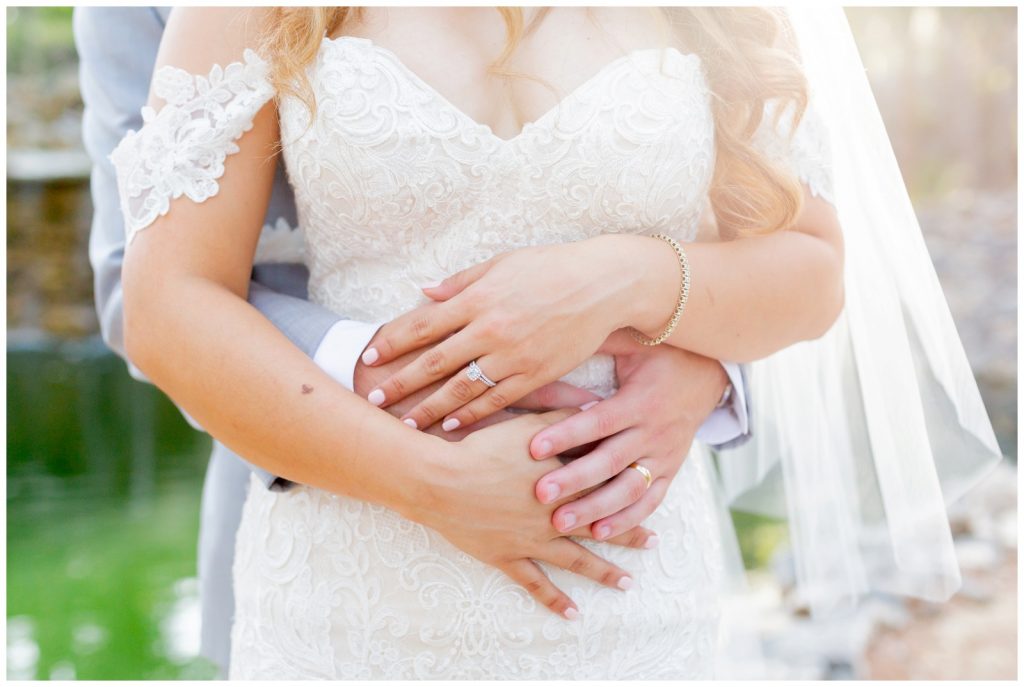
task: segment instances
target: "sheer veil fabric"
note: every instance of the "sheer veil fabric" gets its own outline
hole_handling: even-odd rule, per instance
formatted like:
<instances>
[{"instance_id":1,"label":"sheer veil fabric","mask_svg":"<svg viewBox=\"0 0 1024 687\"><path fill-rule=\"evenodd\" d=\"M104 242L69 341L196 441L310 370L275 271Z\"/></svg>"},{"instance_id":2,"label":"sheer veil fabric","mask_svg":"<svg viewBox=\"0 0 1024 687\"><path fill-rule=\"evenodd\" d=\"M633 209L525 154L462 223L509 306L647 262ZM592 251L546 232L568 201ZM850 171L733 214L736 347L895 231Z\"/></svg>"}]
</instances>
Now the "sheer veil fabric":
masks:
<instances>
[{"instance_id":1,"label":"sheer veil fabric","mask_svg":"<svg viewBox=\"0 0 1024 687\"><path fill-rule=\"evenodd\" d=\"M859 596L875 590L941 601L948 599L961 583L945 507L967 491L995 466L1002 456L927 250L888 137L842 8L788 9L817 112L827 131L832 163L834 200L845 237L845 310L824 338L795 345L751 365L752 441L716 457L725 501L732 508L788 518L799 595L816 615L851 607ZM733 560L733 579L741 590L741 572Z\"/></svg>"}]
</instances>

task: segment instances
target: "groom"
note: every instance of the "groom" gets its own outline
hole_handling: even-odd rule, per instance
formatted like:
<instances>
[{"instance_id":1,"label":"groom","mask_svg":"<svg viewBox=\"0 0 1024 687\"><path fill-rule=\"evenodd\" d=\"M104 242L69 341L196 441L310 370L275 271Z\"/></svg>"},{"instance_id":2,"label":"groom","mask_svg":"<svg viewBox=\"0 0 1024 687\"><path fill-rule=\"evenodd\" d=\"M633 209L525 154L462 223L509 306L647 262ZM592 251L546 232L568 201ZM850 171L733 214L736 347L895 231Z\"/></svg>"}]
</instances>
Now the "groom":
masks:
<instances>
[{"instance_id":1,"label":"groom","mask_svg":"<svg viewBox=\"0 0 1024 687\"><path fill-rule=\"evenodd\" d=\"M118 354L125 358L122 316L121 268L125 239L113 167L107 157L127 131L142 128L140 110L148 98L149 83L169 8L142 7L78 7L74 14L74 33L80 59L81 92L85 106L82 137L93 162L92 193L95 212L90 240L90 260L95 272L96 301L104 340ZM248 296L249 302L339 383L363 396L405 363L404 359L378 368L365 368L358 359L378 325L345 320L306 299L306 267L294 262L296 250L287 248L301 237L289 228L297 225L293 200L280 163ZM202 610L202 652L227 673L233 606L231 571L235 535L250 474L255 472L267 489L288 489L290 484L246 462L216 441L203 488L199 556ZM723 448L746 439L746 396L739 367L725 366L735 390L690 434ZM685 384L696 369L680 369L675 377L659 379L662 390ZM616 396L601 403L611 409L639 391L624 384ZM675 422L694 424L686 407L661 410ZM428 393L428 389L387 410L399 416ZM474 513L485 511L486 505L466 498L467 521L475 522ZM660 395L658 386L647 386L638 392ZM556 397L551 406L576 405ZM145 379L129 362L129 370L138 379ZM523 493L533 493L532 484Z\"/></svg>"}]
</instances>

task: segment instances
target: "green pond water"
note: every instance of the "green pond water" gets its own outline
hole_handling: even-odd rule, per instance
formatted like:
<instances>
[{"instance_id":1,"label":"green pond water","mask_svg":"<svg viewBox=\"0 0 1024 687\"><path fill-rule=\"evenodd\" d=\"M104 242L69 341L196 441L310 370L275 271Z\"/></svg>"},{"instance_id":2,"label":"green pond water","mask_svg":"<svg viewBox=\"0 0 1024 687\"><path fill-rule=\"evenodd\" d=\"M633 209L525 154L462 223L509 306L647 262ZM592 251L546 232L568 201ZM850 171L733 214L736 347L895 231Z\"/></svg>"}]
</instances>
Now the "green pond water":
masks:
<instances>
[{"instance_id":1,"label":"green pond water","mask_svg":"<svg viewBox=\"0 0 1024 687\"><path fill-rule=\"evenodd\" d=\"M197 656L199 613L195 566L200 491L210 440L190 429L172 405L150 386L132 380L121 362L94 339L81 342L8 348L7 487L7 678L164 679L213 677L216 670Z\"/></svg>"}]
</instances>

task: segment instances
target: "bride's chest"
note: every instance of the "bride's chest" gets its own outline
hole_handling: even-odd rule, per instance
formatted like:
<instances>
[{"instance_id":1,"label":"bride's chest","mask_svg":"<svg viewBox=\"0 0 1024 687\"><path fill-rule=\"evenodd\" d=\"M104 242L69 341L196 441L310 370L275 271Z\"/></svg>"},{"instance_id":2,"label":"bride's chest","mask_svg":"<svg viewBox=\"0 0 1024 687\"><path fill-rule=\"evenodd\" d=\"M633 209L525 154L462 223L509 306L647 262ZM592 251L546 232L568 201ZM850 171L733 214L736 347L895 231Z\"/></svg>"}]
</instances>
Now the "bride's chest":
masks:
<instances>
[{"instance_id":1,"label":"bride's chest","mask_svg":"<svg viewBox=\"0 0 1024 687\"><path fill-rule=\"evenodd\" d=\"M380 243L382 232L403 245L424 245L471 225L477 236L491 226L499 249L546 242L562 242L608 232L667 230L685 235L697 222L714 166L714 129L707 88L699 58L671 49L637 49L610 62L511 138L502 138L451 103L388 50L364 38L324 39L316 61L307 72L316 104L314 114L295 98L284 98L280 110L284 156L307 237L344 241L352 257Z\"/></svg>"}]
</instances>

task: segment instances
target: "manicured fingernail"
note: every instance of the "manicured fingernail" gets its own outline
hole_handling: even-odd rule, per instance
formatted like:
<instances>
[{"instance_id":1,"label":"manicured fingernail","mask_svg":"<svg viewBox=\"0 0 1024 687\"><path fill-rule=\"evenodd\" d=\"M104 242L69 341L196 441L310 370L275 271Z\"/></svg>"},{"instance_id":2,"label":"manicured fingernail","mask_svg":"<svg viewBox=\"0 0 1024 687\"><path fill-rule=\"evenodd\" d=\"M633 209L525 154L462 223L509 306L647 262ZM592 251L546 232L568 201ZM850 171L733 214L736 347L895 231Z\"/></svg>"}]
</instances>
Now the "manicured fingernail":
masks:
<instances>
[{"instance_id":1,"label":"manicured fingernail","mask_svg":"<svg viewBox=\"0 0 1024 687\"><path fill-rule=\"evenodd\" d=\"M449 432L454 430L458 428L461 424L459 420L455 418L450 418L445 420L442 424L442 429Z\"/></svg>"},{"instance_id":2,"label":"manicured fingernail","mask_svg":"<svg viewBox=\"0 0 1024 687\"><path fill-rule=\"evenodd\" d=\"M547 484L544 490L544 503L549 503L553 501L558 497L560 493L560 487L556 484Z\"/></svg>"},{"instance_id":3,"label":"manicured fingernail","mask_svg":"<svg viewBox=\"0 0 1024 687\"><path fill-rule=\"evenodd\" d=\"M570 620L574 620L578 618L579 614L578 610L572 607L568 607L564 612L565 617Z\"/></svg>"},{"instance_id":4,"label":"manicured fingernail","mask_svg":"<svg viewBox=\"0 0 1024 687\"><path fill-rule=\"evenodd\" d=\"M442 281L435 281L421 285L420 289L431 289L436 288L441 285Z\"/></svg>"},{"instance_id":5,"label":"manicured fingernail","mask_svg":"<svg viewBox=\"0 0 1024 687\"><path fill-rule=\"evenodd\" d=\"M644 548L648 549L652 549L657 547L659 542L659 537L656 535L652 535L645 541Z\"/></svg>"},{"instance_id":6,"label":"manicured fingernail","mask_svg":"<svg viewBox=\"0 0 1024 687\"><path fill-rule=\"evenodd\" d=\"M577 521L576 515L572 513L567 513L569 514L564 515L562 521L563 522L562 529L564 531L571 529Z\"/></svg>"},{"instance_id":7,"label":"manicured fingernail","mask_svg":"<svg viewBox=\"0 0 1024 687\"><path fill-rule=\"evenodd\" d=\"M377 361L379 357L379 354L376 348L371 347L364 352L361 357L363 364L370 365Z\"/></svg>"},{"instance_id":8,"label":"manicured fingernail","mask_svg":"<svg viewBox=\"0 0 1024 687\"><path fill-rule=\"evenodd\" d=\"M633 579L628 576L624 576L617 581L617 587L622 590L629 590L633 585Z\"/></svg>"},{"instance_id":9,"label":"manicured fingernail","mask_svg":"<svg viewBox=\"0 0 1024 687\"><path fill-rule=\"evenodd\" d=\"M403 422L414 429L415 429L419 428L416 422L413 418L407 418L403 420Z\"/></svg>"},{"instance_id":10,"label":"manicured fingernail","mask_svg":"<svg viewBox=\"0 0 1024 687\"><path fill-rule=\"evenodd\" d=\"M552 445L551 441L545 439L538 442L538 458L543 458L547 457L550 453L552 449Z\"/></svg>"},{"instance_id":11,"label":"manicured fingernail","mask_svg":"<svg viewBox=\"0 0 1024 687\"><path fill-rule=\"evenodd\" d=\"M595 536L598 540L602 540L608 537L611 531L610 526L606 525L602 525L596 530Z\"/></svg>"},{"instance_id":12,"label":"manicured fingernail","mask_svg":"<svg viewBox=\"0 0 1024 687\"><path fill-rule=\"evenodd\" d=\"M580 411L585 411L593 407L599 403L599 401L592 401L580 406Z\"/></svg>"},{"instance_id":13,"label":"manicured fingernail","mask_svg":"<svg viewBox=\"0 0 1024 687\"><path fill-rule=\"evenodd\" d=\"M384 392L379 389L375 389L368 394L367 399L370 403L376 406L380 406L384 402L385 398Z\"/></svg>"}]
</instances>

